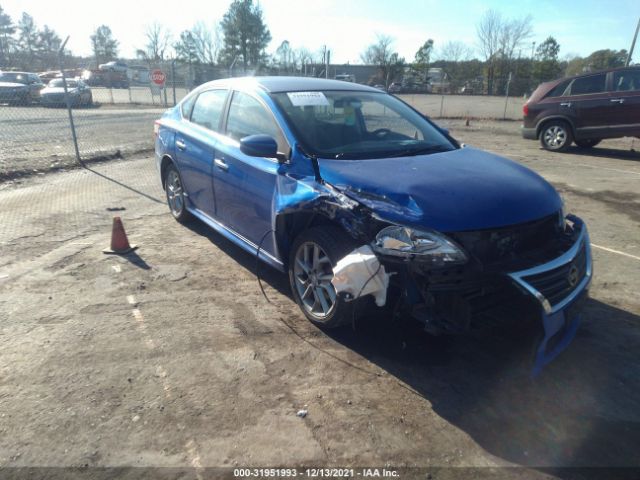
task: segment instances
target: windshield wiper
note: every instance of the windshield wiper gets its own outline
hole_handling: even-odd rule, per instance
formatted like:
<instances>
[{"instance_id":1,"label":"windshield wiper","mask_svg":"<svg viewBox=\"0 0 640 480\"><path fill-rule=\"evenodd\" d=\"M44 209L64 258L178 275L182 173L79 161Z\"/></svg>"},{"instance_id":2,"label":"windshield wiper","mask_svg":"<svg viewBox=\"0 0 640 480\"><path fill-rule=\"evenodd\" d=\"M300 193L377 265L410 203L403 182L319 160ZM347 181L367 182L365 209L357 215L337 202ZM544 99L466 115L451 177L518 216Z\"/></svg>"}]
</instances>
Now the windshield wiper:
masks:
<instances>
[{"instance_id":1,"label":"windshield wiper","mask_svg":"<svg viewBox=\"0 0 640 480\"><path fill-rule=\"evenodd\" d=\"M435 153L443 152L452 150L453 149L443 145L432 145L426 147L402 150L388 155L388 157L397 157L412 156L424 154Z\"/></svg>"}]
</instances>

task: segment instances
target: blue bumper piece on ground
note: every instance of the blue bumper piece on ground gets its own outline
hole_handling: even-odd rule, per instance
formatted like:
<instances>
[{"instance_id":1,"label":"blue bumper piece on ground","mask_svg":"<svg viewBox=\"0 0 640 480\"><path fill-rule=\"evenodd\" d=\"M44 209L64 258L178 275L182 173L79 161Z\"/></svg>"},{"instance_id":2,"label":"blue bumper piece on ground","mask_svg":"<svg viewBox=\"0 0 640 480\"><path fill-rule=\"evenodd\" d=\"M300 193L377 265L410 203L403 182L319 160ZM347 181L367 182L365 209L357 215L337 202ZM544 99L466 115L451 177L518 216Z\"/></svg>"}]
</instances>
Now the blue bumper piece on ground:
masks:
<instances>
[{"instance_id":1,"label":"blue bumper piece on ground","mask_svg":"<svg viewBox=\"0 0 640 480\"><path fill-rule=\"evenodd\" d=\"M581 320L580 314L569 315L570 310L562 310L549 315L542 313L542 321L544 329L544 337L538 346L531 375L535 377L540 374L543 368L557 357L571 342L575 336ZM559 339L549 350L549 343L558 335L560 335Z\"/></svg>"}]
</instances>

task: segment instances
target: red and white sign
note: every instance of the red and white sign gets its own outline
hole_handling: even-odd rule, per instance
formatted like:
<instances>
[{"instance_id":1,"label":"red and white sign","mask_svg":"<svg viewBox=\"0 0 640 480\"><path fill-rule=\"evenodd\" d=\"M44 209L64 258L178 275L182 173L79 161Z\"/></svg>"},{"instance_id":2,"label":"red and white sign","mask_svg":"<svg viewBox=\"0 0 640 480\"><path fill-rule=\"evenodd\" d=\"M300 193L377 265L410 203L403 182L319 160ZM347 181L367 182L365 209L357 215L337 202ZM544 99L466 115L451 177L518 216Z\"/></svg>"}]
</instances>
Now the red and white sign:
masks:
<instances>
[{"instance_id":1,"label":"red and white sign","mask_svg":"<svg viewBox=\"0 0 640 480\"><path fill-rule=\"evenodd\" d=\"M150 77L151 81L156 85L161 87L165 84L166 76L166 75L163 71L159 69L156 69L151 72Z\"/></svg>"}]
</instances>

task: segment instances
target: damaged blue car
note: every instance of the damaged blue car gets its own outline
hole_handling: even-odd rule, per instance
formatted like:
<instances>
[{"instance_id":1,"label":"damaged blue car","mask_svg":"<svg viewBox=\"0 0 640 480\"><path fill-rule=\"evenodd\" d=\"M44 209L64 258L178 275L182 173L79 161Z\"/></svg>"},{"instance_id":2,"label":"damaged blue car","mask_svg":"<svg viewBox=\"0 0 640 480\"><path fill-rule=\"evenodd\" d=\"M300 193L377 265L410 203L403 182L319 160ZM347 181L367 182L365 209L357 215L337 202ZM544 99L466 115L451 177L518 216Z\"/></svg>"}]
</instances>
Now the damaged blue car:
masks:
<instances>
[{"instance_id":1,"label":"damaged blue car","mask_svg":"<svg viewBox=\"0 0 640 480\"><path fill-rule=\"evenodd\" d=\"M219 80L198 87L155 123L157 167L172 215L181 222L193 216L268 264L288 274L293 296L307 318L319 327L335 327L351 321L355 304L375 296L378 307L393 302L394 310L416 318L432 333L464 333L494 310L510 309L519 318L523 308L540 313L545 334L538 350L538 364L546 362L564 348L573 337L579 321L576 307L585 296L592 276L590 245L586 225L576 216L565 215L562 200L553 187L536 173L513 161L460 144L443 129L399 99L377 89L346 82L312 78L260 77Z\"/></svg>"}]
</instances>

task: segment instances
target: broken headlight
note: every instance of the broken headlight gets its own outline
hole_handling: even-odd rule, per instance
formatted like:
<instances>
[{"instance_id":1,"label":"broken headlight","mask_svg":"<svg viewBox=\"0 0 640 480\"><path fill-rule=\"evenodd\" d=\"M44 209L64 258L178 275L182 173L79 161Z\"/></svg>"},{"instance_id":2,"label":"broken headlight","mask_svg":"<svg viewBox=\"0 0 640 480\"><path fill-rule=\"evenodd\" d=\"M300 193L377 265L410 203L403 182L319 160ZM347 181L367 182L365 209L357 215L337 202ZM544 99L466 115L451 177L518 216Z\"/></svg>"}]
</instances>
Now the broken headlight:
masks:
<instances>
[{"instance_id":1,"label":"broken headlight","mask_svg":"<svg viewBox=\"0 0 640 480\"><path fill-rule=\"evenodd\" d=\"M399 226L390 226L383 229L377 234L372 248L379 254L406 258L410 258L430 263L436 266L442 266L467 262L467 256L463 250L451 240L438 232L417 230L411 228Z\"/></svg>"}]
</instances>

